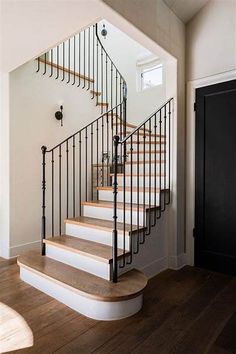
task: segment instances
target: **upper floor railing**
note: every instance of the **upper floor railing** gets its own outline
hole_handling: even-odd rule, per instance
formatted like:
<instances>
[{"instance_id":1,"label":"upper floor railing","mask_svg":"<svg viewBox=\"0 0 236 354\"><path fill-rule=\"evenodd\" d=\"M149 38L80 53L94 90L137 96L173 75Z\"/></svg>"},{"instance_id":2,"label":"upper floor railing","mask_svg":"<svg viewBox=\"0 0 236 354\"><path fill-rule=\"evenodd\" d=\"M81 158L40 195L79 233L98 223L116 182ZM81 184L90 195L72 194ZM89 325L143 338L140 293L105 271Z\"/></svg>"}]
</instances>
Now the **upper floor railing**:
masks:
<instances>
[{"instance_id":1,"label":"upper floor railing","mask_svg":"<svg viewBox=\"0 0 236 354\"><path fill-rule=\"evenodd\" d=\"M91 98L96 100L96 105L101 106L101 114L114 107L125 100L127 96L127 84L114 62L105 49L98 35L98 24L95 24L53 48L41 56L37 58L37 71L54 78L65 82L68 84L88 90L91 94Z\"/></svg>"}]
</instances>

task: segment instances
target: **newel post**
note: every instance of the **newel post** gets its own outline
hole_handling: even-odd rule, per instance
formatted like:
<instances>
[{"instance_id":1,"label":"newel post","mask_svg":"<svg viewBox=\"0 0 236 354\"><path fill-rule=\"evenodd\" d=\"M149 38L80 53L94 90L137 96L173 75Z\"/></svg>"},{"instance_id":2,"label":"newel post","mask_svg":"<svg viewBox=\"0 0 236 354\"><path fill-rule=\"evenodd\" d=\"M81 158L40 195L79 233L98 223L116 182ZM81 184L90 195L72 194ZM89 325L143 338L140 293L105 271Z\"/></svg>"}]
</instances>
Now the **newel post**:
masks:
<instances>
[{"instance_id":1,"label":"newel post","mask_svg":"<svg viewBox=\"0 0 236 354\"><path fill-rule=\"evenodd\" d=\"M42 217L41 226L42 224L41 231L42 250L42 255L45 255L45 244L43 241L46 237L46 218L45 213L46 203L45 199L46 189L46 154L47 148L46 146L42 146L41 148L42 154Z\"/></svg>"},{"instance_id":2,"label":"newel post","mask_svg":"<svg viewBox=\"0 0 236 354\"><path fill-rule=\"evenodd\" d=\"M118 191L117 176L118 155L119 136L115 136L113 137L114 151L114 174L113 193L114 197L113 214L113 234L112 232L113 240L112 248L113 260L113 282L117 282L118 272L118 262L117 251L118 247L117 220L117 195Z\"/></svg>"}]
</instances>

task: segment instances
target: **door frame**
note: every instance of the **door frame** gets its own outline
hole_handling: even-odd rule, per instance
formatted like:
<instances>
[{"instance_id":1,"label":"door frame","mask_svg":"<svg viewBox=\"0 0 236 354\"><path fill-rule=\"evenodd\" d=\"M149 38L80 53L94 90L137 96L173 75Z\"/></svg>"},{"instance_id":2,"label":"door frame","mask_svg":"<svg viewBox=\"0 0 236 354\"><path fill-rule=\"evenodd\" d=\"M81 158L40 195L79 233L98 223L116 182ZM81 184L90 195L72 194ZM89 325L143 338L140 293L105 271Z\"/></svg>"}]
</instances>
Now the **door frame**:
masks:
<instances>
[{"instance_id":1,"label":"door frame","mask_svg":"<svg viewBox=\"0 0 236 354\"><path fill-rule=\"evenodd\" d=\"M236 70L233 70L225 72L219 74L206 77L187 82L187 95L186 118L186 219L185 223L186 231L186 244L187 264L194 265L194 243L193 232L195 221L195 115L194 106L196 90L198 88L219 83L236 79Z\"/></svg>"}]
</instances>

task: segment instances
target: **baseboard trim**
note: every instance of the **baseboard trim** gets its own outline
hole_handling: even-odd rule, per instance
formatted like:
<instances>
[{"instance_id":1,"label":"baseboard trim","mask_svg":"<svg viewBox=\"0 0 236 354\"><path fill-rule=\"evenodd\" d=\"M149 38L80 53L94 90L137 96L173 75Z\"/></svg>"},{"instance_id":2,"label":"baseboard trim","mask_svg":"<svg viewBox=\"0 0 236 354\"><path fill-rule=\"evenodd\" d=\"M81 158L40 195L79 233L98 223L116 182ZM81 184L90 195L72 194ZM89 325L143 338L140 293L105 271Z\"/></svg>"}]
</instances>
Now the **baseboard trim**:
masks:
<instances>
[{"instance_id":1,"label":"baseboard trim","mask_svg":"<svg viewBox=\"0 0 236 354\"><path fill-rule=\"evenodd\" d=\"M37 240L39 241L35 241L27 243L21 244L14 246L10 247L10 258L11 258L15 257L24 253L33 250L35 250L40 251L41 241Z\"/></svg>"},{"instance_id":2,"label":"baseboard trim","mask_svg":"<svg viewBox=\"0 0 236 354\"><path fill-rule=\"evenodd\" d=\"M187 264L187 254L185 253L183 253L176 256L169 256L168 263L170 269L172 269L177 270L181 268Z\"/></svg>"},{"instance_id":3,"label":"baseboard trim","mask_svg":"<svg viewBox=\"0 0 236 354\"><path fill-rule=\"evenodd\" d=\"M158 259L146 265L142 268L139 270L143 271L148 278L149 279L150 279L158 274L164 270L166 270L168 267L168 259L167 257L163 257L163 258Z\"/></svg>"}]
</instances>

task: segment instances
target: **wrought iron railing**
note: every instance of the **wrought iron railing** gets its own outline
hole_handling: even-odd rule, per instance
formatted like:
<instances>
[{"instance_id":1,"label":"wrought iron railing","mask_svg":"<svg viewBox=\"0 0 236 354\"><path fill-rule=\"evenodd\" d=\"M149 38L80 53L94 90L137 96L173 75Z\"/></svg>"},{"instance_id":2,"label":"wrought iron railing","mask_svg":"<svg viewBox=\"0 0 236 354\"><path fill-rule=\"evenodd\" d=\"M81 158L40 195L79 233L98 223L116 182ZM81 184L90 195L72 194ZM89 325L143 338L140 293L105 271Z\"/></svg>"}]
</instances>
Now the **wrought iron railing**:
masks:
<instances>
[{"instance_id":1,"label":"wrought iron railing","mask_svg":"<svg viewBox=\"0 0 236 354\"><path fill-rule=\"evenodd\" d=\"M171 152L170 148L171 138L171 122L173 99L170 99L154 113L143 122L128 135L122 139L117 135L113 138L114 148L114 170L113 183L114 203L113 216L114 220L113 237L113 281L117 282L118 272L119 268L124 268L126 264L132 264L133 254L139 253L139 246L145 242L146 236L150 235L151 228L155 226L157 221L165 210L166 205L170 204L170 182ZM122 173L118 173L118 149L124 151ZM123 237L123 256L118 258L118 237ZM119 227L119 231L117 225L118 221L122 223L124 227ZM129 231L128 247L127 245L127 230ZM123 215L118 214L118 207ZM127 145L125 149L120 147Z\"/></svg>"},{"instance_id":2,"label":"wrought iron railing","mask_svg":"<svg viewBox=\"0 0 236 354\"><path fill-rule=\"evenodd\" d=\"M101 106L101 114L110 109L125 101L127 94L127 86L125 80L105 49L98 35L98 24L95 24L65 41L41 56L37 58L37 72L42 72L43 75L49 74L49 77L53 77L57 80L63 81L76 87L80 87L83 89L90 90L91 98L96 100L96 105Z\"/></svg>"},{"instance_id":3,"label":"wrought iron railing","mask_svg":"<svg viewBox=\"0 0 236 354\"><path fill-rule=\"evenodd\" d=\"M51 149L44 146L42 148L42 242L49 235L53 237L55 235L62 235L64 232L64 220L70 218L74 218L78 216L82 216L82 205L84 201L98 200L98 187L111 186L110 175L113 171L114 161L112 157L114 154L124 156L123 148L121 145L115 153L113 150L113 135L118 134L121 136L125 134L125 126L123 123L124 102L122 102L105 113ZM43 242L42 249L42 254L45 255L45 245ZM123 164L122 158L119 162L122 167Z\"/></svg>"}]
</instances>

